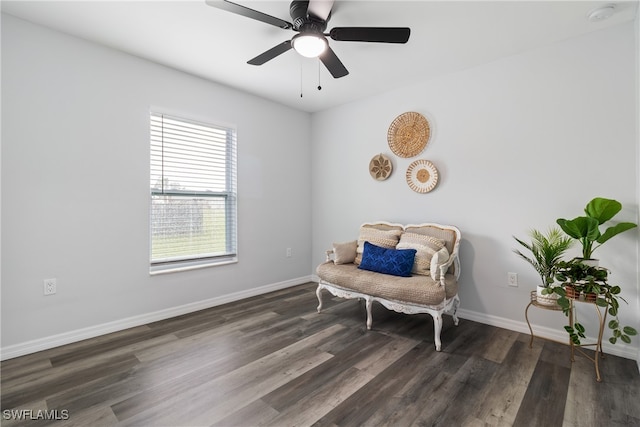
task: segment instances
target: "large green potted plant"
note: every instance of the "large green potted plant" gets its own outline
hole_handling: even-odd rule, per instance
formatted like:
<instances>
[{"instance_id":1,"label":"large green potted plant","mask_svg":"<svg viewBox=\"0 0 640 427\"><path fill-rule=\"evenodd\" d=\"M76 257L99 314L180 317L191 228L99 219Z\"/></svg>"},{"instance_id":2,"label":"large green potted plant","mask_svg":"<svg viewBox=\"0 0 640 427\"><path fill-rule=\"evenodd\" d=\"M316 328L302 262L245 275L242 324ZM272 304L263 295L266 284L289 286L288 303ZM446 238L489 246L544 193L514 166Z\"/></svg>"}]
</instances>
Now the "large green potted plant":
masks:
<instances>
[{"instance_id":1,"label":"large green potted plant","mask_svg":"<svg viewBox=\"0 0 640 427\"><path fill-rule=\"evenodd\" d=\"M566 234L579 241L582 246L582 258L585 260L593 260L592 255L594 251L611 238L638 225L628 222L621 222L609 227L602 233L599 228L601 225L610 220L621 211L622 207L621 203L616 200L596 197L587 204L584 210L586 216L580 216L570 220L562 218L556 220L557 223Z\"/></svg>"},{"instance_id":2,"label":"large green potted plant","mask_svg":"<svg viewBox=\"0 0 640 427\"><path fill-rule=\"evenodd\" d=\"M621 300L627 303L620 295L622 289L618 286L608 284L608 270L604 268L585 264L579 259L574 259L570 261L562 261L558 263L556 278L563 285L550 290L559 296L557 302L562 308L564 313L568 316L571 305L570 298L577 299L583 298L596 304L606 309L607 313L614 318L607 323L612 332L609 342L615 345L618 339L626 343L631 343L631 336L637 335L637 331L633 327L620 325L618 315ZM584 327L575 316L573 324L565 326L572 342L577 345L581 344L580 338L586 338Z\"/></svg>"},{"instance_id":3,"label":"large green potted plant","mask_svg":"<svg viewBox=\"0 0 640 427\"><path fill-rule=\"evenodd\" d=\"M556 227L551 227L546 234L538 230L533 229L528 232L532 242L526 242L514 236L514 238L522 247L527 249L530 254L529 256L518 249L513 250L519 257L529 263L536 271L540 277L541 282L538 286L537 293L537 301L542 304L552 305L556 304L555 299L550 296L555 294L544 290L553 285L557 271L557 267L565 252L571 247L574 242L572 238L564 235L560 229Z\"/></svg>"}]
</instances>

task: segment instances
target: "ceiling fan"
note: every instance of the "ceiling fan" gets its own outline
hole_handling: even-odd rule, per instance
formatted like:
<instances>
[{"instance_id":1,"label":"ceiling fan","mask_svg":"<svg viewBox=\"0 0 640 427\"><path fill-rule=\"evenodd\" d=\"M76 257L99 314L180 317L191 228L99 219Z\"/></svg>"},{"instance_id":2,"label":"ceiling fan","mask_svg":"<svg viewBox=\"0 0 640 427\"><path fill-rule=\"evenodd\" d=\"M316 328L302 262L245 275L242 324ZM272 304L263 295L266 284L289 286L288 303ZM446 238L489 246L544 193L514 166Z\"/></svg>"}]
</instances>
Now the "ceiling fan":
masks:
<instances>
[{"instance_id":1,"label":"ceiling fan","mask_svg":"<svg viewBox=\"0 0 640 427\"><path fill-rule=\"evenodd\" d=\"M406 43L410 35L410 28L402 27L333 27L329 33L324 33L331 15L334 0L311 0L307 1L293 0L290 5L290 13L293 23L272 16L226 0L206 0L207 4L211 6L288 30L299 32L291 39L279 44L248 61L252 65L261 65L288 51L292 48L302 55L308 57L318 57L335 79L348 75L348 71L328 44L327 36L336 41L370 42L389 43Z\"/></svg>"}]
</instances>

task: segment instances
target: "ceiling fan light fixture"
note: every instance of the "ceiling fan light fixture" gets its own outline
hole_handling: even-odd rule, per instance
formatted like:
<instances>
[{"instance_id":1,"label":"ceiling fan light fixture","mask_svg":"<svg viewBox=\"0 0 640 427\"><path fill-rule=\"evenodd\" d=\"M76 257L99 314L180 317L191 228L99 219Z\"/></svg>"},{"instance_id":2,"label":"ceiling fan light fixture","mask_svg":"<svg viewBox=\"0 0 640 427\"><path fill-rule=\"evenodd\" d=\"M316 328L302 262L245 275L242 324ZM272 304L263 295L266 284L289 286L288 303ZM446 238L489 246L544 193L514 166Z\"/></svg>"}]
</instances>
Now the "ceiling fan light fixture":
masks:
<instances>
[{"instance_id":1,"label":"ceiling fan light fixture","mask_svg":"<svg viewBox=\"0 0 640 427\"><path fill-rule=\"evenodd\" d=\"M307 34L302 33L293 37L291 42L294 49L301 55L305 57L312 58L318 57L320 55L325 51L328 46L327 40L322 34L306 33Z\"/></svg>"}]
</instances>

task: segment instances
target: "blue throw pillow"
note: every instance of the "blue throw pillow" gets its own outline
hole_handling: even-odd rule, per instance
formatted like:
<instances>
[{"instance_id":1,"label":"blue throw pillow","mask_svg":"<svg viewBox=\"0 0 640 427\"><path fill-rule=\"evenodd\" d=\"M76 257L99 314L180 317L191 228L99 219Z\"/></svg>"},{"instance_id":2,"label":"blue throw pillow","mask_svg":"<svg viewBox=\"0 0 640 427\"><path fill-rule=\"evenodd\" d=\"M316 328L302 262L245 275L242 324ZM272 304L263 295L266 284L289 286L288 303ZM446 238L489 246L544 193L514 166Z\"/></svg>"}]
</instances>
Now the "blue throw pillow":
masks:
<instances>
[{"instance_id":1,"label":"blue throw pillow","mask_svg":"<svg viewBox=\"0 0 640 427\"><path fill-rule=\"evenodd\" d=\"M381 273L404 277L410 277L414 262L416 251L415 249L389 249L374 245L368 242L364 242L364 246L362 260L358 268Z\"/></svg>"}]
</instances>

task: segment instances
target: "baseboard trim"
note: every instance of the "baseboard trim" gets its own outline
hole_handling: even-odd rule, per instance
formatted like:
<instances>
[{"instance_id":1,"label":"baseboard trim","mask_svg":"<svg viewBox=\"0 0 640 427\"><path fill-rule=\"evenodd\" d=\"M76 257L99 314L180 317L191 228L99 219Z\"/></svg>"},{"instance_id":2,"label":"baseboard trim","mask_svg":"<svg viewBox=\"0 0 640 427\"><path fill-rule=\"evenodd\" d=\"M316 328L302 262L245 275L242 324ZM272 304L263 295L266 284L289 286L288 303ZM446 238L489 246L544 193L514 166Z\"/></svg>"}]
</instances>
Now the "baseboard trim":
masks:
<instances>
[{"instance_id":1,"label":"baseboard trim","mask_svg":"<svg viewBox=\"0 0 640 427\"><path fill-rule=\"evenodd\" d=\"M458 309L456 314L461 318L522 333L529 335L530 331L526 322L509 319L463 309ZM637 360L637 349L629 345L623 343L619 343L615 345L610 344L607 340L608 335L606 325L605 327L605 337L602 344L604 353L613 355L633 360ZM568 343L568 334L563 330L535 325L532 325L537 337L543 338L560 342ZM584 342L595 342L597 338L588 337Z\"/></svg>"},{"instance_id":2,"label":"baseboard trim","mask_svg":"<svg viewBox=\"0 0 640 427\"><path fill-rule=\"evenodd\" d=\"M200 301L127 318L94 326L71 331L47 337L8 346L0 349L0 360L5 360L45 350L115 332L182 315L267 293L303 284L312 281L312 275L276 283Z\"/></svg>"}]
</instances>

